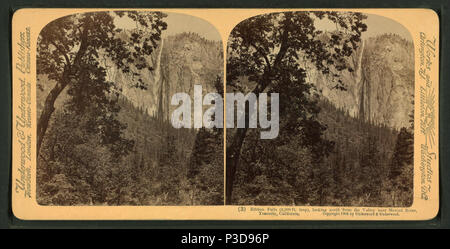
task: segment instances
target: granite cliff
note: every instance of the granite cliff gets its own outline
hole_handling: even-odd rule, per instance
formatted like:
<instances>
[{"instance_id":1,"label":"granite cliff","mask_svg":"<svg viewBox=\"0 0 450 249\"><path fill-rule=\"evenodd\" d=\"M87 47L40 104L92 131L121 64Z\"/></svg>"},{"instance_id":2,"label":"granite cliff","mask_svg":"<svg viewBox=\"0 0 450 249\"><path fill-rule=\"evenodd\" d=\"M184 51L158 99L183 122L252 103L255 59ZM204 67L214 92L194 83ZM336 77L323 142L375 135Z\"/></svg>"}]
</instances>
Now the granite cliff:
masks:
<instances>
[{"instance_id":1,"label":"granite cliff","mask_svg":"<svg viewBox=\"0 0 450 249\"><path fill-rule=\"evenodd\" d=\"M414 79L414 48L412 43L395 34L385 34L362 41L356 52L348 60L350 66L354 69L352 72L346 71L339 72L340 77L345 85L346 89L345 91L334 89L331 76L325 76L312 69L308 69L308 81L312 82L325 98L329 100L338 108L348 111L351 116L358 117L375 124L385 124L392 127L397 128L405 127L409 126L410 115L413 109Z\"/></svg>"}]
</instances>

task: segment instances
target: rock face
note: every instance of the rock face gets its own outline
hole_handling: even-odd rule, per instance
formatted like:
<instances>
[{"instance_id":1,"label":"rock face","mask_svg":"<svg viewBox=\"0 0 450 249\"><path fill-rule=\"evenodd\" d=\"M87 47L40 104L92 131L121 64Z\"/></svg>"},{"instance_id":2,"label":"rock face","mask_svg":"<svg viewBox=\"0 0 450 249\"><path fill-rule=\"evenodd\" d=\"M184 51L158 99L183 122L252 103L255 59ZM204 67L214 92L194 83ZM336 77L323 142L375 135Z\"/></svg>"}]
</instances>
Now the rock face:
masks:
<instances>
[{"instance_id":1,"label":"rock face","mask_svg":"<svg viewBox=\"0 0 450 249\"><path fill-rule=\"evenodd\" d=\"M384 124L395 128L408 127L410 118L409 116L413 111L414 77L414 50L413 43L406 40L397 35L391 34L386 34L371 38L362 42L357 50L350 59L349 63L354 70L353 72L344 71L340 72L340 76L347 89L346 91L332 89L333 84L330 76L325 76L316 72L315 70L309 70L308 75L308 80L314 83L318 90L337 107L349 112L350 115L361 118L367 121L377 124Z\"/></svg>"},{"instance_id":2,"label":"rock face","mask_svg":"<svg viewBox=\"0 0 450 249\"><path fill-rule=\"evenodd\" d=\"M135 79L130 75L114 70L108 73L108 77L112 78L120 89L122 94L133 103L136 107L141 108L147 111L149 115L165 120L170 120L170 116L172 112L176 107L170 105L171 98L176 93L183 92L189 94L193 100L193 90L195 84L202 85L204 95L209 92L216 92L214 85L214 81L218 75L223 78L223 47L221 42L207 40L194 33L182 33L174 36L170 36L161 40L157 48L149 57L147 62L152 66L153 70L145 69L141 70L141 76L146 84L146 89L130 87Z\"/></svg>"}]
</instances>

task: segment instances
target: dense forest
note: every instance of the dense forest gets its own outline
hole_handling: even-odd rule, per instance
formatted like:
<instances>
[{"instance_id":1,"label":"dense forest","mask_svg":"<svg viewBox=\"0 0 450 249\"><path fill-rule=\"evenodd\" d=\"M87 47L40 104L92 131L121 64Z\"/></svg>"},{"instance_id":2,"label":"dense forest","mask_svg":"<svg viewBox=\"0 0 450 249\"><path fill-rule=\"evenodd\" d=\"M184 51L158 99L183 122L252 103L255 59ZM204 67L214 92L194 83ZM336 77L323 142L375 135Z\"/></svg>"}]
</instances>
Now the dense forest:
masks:
<instances>
[{"instance_id":1,"label":"dense forest","mask_svg":"<svg viewBox=\"0 0 450 249\"><path fill-rule=\"evenodd\" d=\"M222 130L201 129L197 131L192 129L175 129L169 122L160 120L147 114L147 110L137 108L128 100L122 97L117 99L117 103L120 108L117 119L126 127L124 136L129 146L129 153L125 154L123 148L115 154L113 149L99 142L100 138L89 129L90 118L95 118L95 110L89 110L82 116L73 115L66 109L57 112L49 130L49 135L45 140L38 162L38 186L37 200L40 205L218 205L223 204L223 155L219 152L223 150Z\"/></svg>"},{"instance_id":2,"label":"dense forest","mask_svg":"<svg viewBox=\"0 0 450 249\"><path fill-rule=\"evenodd\" d=\"M300 144L301 136L293 137L287 143L281 138L268 141L258 139L258 130L252 130L243 147L242 163L238 172L234 192L237 204L258 205L308 205L322 206L326 205L337 206L408 206L412 204L413 139L410 127L397 130L383 126L368 123L357 118L352 117L345 111L337 108L331 103L325 99L319 102L320 112L318 119L327 126L323 133L324 139L329 141L332 146L327 157L315 157L310 149Z\"/></svg>"}]
</instances>

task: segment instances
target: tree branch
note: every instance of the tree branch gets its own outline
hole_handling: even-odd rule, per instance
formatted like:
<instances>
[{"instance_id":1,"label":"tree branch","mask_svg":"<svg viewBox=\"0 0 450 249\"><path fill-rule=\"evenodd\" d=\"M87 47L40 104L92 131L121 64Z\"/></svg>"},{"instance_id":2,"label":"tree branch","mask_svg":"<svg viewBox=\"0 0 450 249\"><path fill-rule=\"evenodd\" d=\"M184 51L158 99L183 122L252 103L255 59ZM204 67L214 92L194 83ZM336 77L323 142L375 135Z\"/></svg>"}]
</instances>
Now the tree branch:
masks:
<instances>
[{"instance_id":1,"label":"tree branch","mask_svg":"<svg viewBox=\"0 0 450 249\"><path fill-rule=\"evenodd\" d=\"M261 54L261 55L265 61L269 71L271 71L271 65L269 60L266 54L264 53L263 53L262 49L258 47L255 44L251 43L250 44L251 46L255 48L258 53Z\"/></svg>"},{"instance_id":2,"label":"tree branch","mask_svg":"<svg viewBox=\"0 0 450 249\"><path fill-rule=\"evenodd\" d=\"M285 27L282 34L281 39L280 51L279 52L277 55L273 65L275 67L279 64L285 55L287 51L288 47L288 32L286 28L287 27Z\"/></svg>"},{"instance_id":3,"label":"tree branch","mask_svg":"<svg viewBox=\"0 0 450 249\"><path fill-rule=\"evenodd\" d=\"M60 52L64 57L66 61L66 65L69 66L69 69L71 65L70 64L70 60L67 55L54 41L55 40L50 40L51 44L54 45L57 50L60 51Z\"/></svg>"}]
</instances>

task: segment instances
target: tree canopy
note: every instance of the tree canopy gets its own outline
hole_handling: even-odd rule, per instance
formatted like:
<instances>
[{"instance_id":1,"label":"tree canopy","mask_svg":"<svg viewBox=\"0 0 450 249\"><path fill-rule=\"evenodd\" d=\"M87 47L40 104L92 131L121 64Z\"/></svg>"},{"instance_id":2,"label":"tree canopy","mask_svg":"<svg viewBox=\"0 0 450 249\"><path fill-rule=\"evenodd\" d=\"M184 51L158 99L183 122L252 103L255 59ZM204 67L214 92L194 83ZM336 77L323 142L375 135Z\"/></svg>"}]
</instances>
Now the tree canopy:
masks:
<instances>
[{"instance_id":1,"label":"tree canopy","mask_svg":"<svg viewBox=\"0 0 450 249\"><path fill-rule=\"evenodd\" d=\"M54 109L54 103L63 90L68 87L69 104L74 112L82 113L90 105L94 105L102 118L95 119L91 125L93 129L102 134L102 141L108 144L124 142L120 138L120 131L123 127L115 120L114 115L118 110L113 99L107 96L113 95L113 90L120 91L120 89L115 89L115 83L106 81L106 70L109 65L104 61L105 55L112 66L132 76L136 79L130 83L132 87L146 88L146 83L140 77L140 70L152 70L145 57L151 54L161 38L161 32L167 28L167 24L162 20L166 15L160 12L116 11L112 12L92 12L77 14L60 18L45 26L38 37L37 58L37 73L47 75L49 79L56 81L55 85L49 93L45 101L43 109L38 121L38 134L37 149L38 153ZM136 28L128 30L129 39L124 39L117 35L124 31L115 27L115 18L127 18L136 23Z\"/></svg>"}]
</instances>

